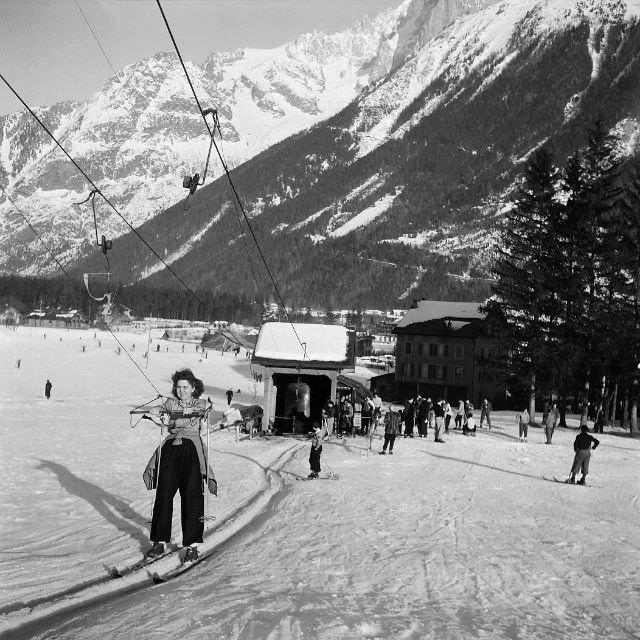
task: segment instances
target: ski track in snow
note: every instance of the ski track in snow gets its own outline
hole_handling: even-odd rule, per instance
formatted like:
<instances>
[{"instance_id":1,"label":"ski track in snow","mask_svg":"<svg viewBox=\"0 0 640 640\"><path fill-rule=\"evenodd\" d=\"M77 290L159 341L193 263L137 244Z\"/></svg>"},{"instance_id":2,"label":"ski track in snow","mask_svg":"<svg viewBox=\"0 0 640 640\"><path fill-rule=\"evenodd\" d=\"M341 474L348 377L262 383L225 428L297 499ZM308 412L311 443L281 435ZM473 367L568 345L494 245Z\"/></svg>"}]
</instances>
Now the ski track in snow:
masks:
<instances>
[{"instance_id":1,"label":"ski track in snow","mask_svg":"<svg viewBox=\"0 0 640 640\"><path fill-rule=\"evenodd\" d=\"M482 429L474 439L452 431L441 446L428 439L397 439L394 456L377 456L381 440L377 434L370 453L363 438L332 440L324 444L322 475L338 473L339 480L294 482L308 473L308 443L276 438L235 441L231 433L219 432L212 439L212 459L222 494L210 503L219 523L273 477L273 499L261 502L258 518L236 518L235 534L198 565L164 585L126 591L127 582L106 582L117 592L71 611L60 606L53 617L40 619L53 594L104 575L104 567L136 559L146 546L150 498L139 474L157 442L157 433L147 422L128 428L128 409L156 395L124 356L115 355L111 336L99 333L100 349L92 332L49 330L20 328L17 332L0 329L0 370L5 392L0 402L6 420L0 457L3 543L0 549L2 576L0 630L5 638L163 638L278 639L425 638L627 639L637 637L640 619L635 602L640 589L637 468L640 442L605 433L591 463L593 487L576 487L545 481L544 476L564 477L571 463L574 429L557 429L552 446L544 446L542 429L531 427L527 444L518 442L512 412L494 413L492 430ZM211 352L207 361L169 342L170 352L151 353L149 377L166 392L172 370L189 365L203 378L217 410L223 410L225 388L241 389L240 402L253 403L247 363ZM140 358L144 335L119 334L126 348L138 341L134 358ZM46 377L54 383L51 401L40 398ZM281 471L270 471L278 457L294 455ZM16 603L40 601L40 606L18 608ZM174 518L174 541L179 542L179 522Z\"/></svg>"}]
</instances>

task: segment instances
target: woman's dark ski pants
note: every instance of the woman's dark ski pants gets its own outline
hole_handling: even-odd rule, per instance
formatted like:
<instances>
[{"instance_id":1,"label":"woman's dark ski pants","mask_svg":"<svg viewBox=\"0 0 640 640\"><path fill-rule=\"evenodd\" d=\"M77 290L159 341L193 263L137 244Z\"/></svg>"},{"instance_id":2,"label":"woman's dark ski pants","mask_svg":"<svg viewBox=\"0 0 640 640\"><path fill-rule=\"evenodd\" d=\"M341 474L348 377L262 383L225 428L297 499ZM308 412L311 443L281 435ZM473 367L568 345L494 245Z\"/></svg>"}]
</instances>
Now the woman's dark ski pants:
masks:
<instances>
[{"instance_id":1,"label":"woman's dark ski pants","mask_svg":"<svg viewBox=\"0 0 640 640\"><path fill-rule=\"evenodd\" d=\"M204 514L203 484L197 450L193 442L184 438L181 445L174 445L171 439L162 446L159 479L154 506L150 538L154 542L170 542L171 532L173 501L176 491L180 491L181 503L182 545L188 546L194 543L202 542L204 523L201 519Z\"/></svg>"}]
</instances>

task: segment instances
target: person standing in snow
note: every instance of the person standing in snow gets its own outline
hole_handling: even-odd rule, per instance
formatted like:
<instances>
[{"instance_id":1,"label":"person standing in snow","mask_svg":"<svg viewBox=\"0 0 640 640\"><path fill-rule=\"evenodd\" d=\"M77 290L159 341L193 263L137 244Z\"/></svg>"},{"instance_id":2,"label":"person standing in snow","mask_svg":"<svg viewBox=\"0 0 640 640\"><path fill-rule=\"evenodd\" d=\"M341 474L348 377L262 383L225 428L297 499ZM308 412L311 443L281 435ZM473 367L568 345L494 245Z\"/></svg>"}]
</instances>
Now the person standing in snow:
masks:
<instances>
[{"instance_id":1,"label":"person standing in snow","mask_svg":"<svg viewBox=\"0 0 640 640\"><path fill-rule=\"evenodd\" d=\"M404 428L404 437L414 437L413 433L414 429L415 419L415 404L414 399L411 398L406 401L404 410L403 414Z\"/></svg>"},{"instance_id":2,"label":"person standing in snow","mask_svg":"<svg viewBox=\"0 0 640 640\"><path fill-rule=\"evenodd\" d=\"M445 434L449 434L450 424L453 412L450 404L446 399L444 402L445 424Z\"/></svg>"},{"instance_id":3,"label":"person standing in snow","mask_svg":"<svg viewBox=\"0 0 640 640\"><path fill-rule=\"evenodd\" d=\"M595 450L600 444L599 440L588 434L588 427L585 423L580 426L580 432L574 442L574 451L575 453L570 475L566 482L572 484L576 483L575 479L578 472L582 472L582 477L578 480L577 484L586 485L586 477L589 471L589 465L591 454L591 449Z\"/></svg>"},{"instance_id":4,"label":"person standing in snow","mask_svg":"<svg viewBox=\"0 0 640 640\"><path fill-rule=\"evenodd\" d=\"M382 400L376 391L374 391L373 396L371 400L373 405L373 413L372 420L375 425L378 419L381 414L382 406Z\"/></svg>"},{"instance_id":5,"label":"person standing in snow","mask_svg":"<svg viewBox=\"0 0 640 640\"><path fill-rule=\"evenodd\" d=\"M456 411L455 420L455 429L460 429L462 428L465 416L465 408L463 400L459 400L458 406Z\"/></svg>"},{"instance_id":6,"label":"person standing in snow","mask_svg":"<svg viewBox=\"0 0 640 640\"><path fill-rule=\"evenodd\" d=\"M44 393L47 400L50 399L52 387L52 384L48 378L45 384L45 386Z\"/></svg>"},{"instance_id":7,"label":"person standing in snow","mask_svg":"<svg viewBox=\"0 0 640 640\"><path fill-rule=\"evenodd\" d=\"M555 402L553 402L546 415L545 422L545 433L546 439L545 444L552 444L552 438L559 416L559 412L557 406Z\"/></svg>"},{"instance_id":8,"label":"person standing in snow","mask_svg":"<svg viewBox=\"0 0 640 640\"><path fill-rule=\"evenodd\" d=\"M393 450L396 437L400 431L402 416L402 410L395 411L391 407L385 416L385 431L383 448L379 453L381 456L386 454L387 447L389 447L389 455L393 455Z\"/></svg>"},{"instance_id":9,"label":"person standing in snow","mask_svg":"<svg viewBox=\"0 0 640 640\"><path fill-rule=\"evenodd\" d=\"M485 419L487 423L488 428L491 429L491 419L492 405L486 397L481 404L480 429L481 428Z\"/></svg>"},{"instance_id":10,"label":"person standing in snow","mask_svg":"<svg viewBox=\"0 0 640 640\"><path fill-rule=\"evenodd\" d=\"M530 415L526 407L521 413L516 416L516 422L518 423L519 431L519 440L527 443L528 427L530 420Z\"/></svg>"},{"instance_id":11,"label":"person standing in snow","mask_svg":"<svg viewBox=\"0 0 640 640\"><path fill-rule=\"evenodd\" d=\"M428 416L431 409L431 398L423 399L419 394L416 399L416 422L419 438L427 437L428 433Z\"/></svg>"},{"instance_id":12,"label":"person standing in snow","mask_svg":"<svg viewBox=\"0 0 640 640\"><path fill-rule=\"evenodd\" d=\"M229 407L233 398L233 390L229 389L226 392L227 403Z\"/></svg>"},{"instance_id":13,"label":"person standing in snow","mask_svg":"<svg viewBox=\"0 0 640 640\"><path fill-rule=\"evenodd\" d=\"M148 489L156 488L150 535L153 547L145 554L145 558L154 558L164 553L164 543L170 542L174 495L179 491L181 500L182 543L186 550L185 561L198 559L197 543L203 542L204 522L204 497L203 484L208 477L209 482L208 491L217 496L217 483L208 462L208 453L200 436L201 420L208 429L208 421L204 416L209 404L200 398L204 388L202 381L197 378L190 369L181 369L172 374L172 398L165 399L161 407L150 410L150 416L157 424L168 426L169 434L160 447L153 454L143 474L143 478ZM181 412L183 417L172 419L169 413Z\"/></svg>"},{"instance_id":14,"label":"person standing in snow","mask_svg":"<svg viewBox=\"0 0 640 640\"><path fill-rule=\"evenodd\" d=\"M327 435L327 438L331 438L333 434L335 423L335 416L336 410L335 405L330 396L326 400L324 405L322 409L322 417L323 425Z\"/></svg>"},{"instance_id":15,"label":"person standing in snow","mask_svg":"<svg viewBox=\"0 0 640 640\"><path fill-rule=\"evenodd\" d=\"M314 423L313 428L313 434L309 458L310 470L309 479L317 479L321 470L321 465L320 463L321 459L323 435L321 427L318 423Z\"/></svg>"},{"instance_id":16,"label":"person standing in snow","mask_svg":"<svg viewBox=\"0 0 640 640\"><path fill-rule=\"evenodd\" d=\"M368 397L364 397L361 409L361 427L362 435L367 436L370 434L371 424L373 412L373 405Z\"/></svg>"},{"instance_id":17,"label":"person standing in snow","mask_svg":"<svg viewBox=\"0 0 640 640\"><path fill-rule=\"evenodd\" d=\"M440 398L433 407L434 416L435 424L435 437L434 441L438 443L442 443L446 442L442 439L442 433L444 426L444 401Z\"/></svg>"}]
</instances>

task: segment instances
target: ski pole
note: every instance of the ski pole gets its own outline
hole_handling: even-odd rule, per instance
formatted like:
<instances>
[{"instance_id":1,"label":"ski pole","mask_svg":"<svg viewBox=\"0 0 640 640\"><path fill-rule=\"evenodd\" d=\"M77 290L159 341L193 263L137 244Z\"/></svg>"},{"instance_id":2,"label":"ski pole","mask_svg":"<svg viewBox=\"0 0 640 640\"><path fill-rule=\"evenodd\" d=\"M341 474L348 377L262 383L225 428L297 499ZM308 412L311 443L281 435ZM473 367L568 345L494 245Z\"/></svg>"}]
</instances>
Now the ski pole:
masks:
<instances>
[{"instance_id":1,"label":"ski pole","mask_svg":"<svg viewBox=\"0 0 640 640\"><path fill-rule=\"evenodd\" d=\"M211 408L211 401L209 398L209 407L205 413L206 418L207 440L207 452L205 457L206 473L206 483L204 489L204 493L205 511L202 519L204 523L215 518L209 516L209 483L210 475L209 477L210 463L210 427L208 420L209 411Z\"/></svg>"},{"instance_id":2,"label":"ski pole","mask_svg":"<svg viewBox=\"0 0 640 640\"><path fill-rule=\"evenodd\" d=\"M153 510L157 496L159 486L160 472L160 468L162 452L162 441L164 424L160 424L159 442L157 460L156 475L155 492L153 501L151 505L151 516L150 520L153 521Z\"/></svg>"}]
</instances>

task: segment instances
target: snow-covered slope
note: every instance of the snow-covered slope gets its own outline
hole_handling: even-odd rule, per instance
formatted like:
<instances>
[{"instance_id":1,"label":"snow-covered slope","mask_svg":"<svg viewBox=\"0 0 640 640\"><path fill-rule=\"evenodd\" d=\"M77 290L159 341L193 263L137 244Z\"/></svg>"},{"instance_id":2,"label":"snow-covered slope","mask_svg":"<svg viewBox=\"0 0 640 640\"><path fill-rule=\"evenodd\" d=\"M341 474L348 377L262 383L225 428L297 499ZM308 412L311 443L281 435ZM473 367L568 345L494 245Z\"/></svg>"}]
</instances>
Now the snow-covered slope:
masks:
<instances>
[{"instance_id":1,"label":"snow-covered slope","mask_svg":"<svg viewBox=\"0 0 640 640\"><path fill-rule=\"evenodd\" d=\"M207 522L204 549L227 537L211 556L168 584L153 587L146 570L120 580L108 580L108 567L135 562L148 547L150 500L140 474L158 442L158 431L147 420L130 429L128 411L156 394L126 357L114 354L116 343L108 334L50 329L45 341L40 329L20 327L17 332L1 327L0 332L0 410L11 419L0 446L2 524L0 550L0 636L9 639L128 640L132 638L351 640L362 638L464 640L540 640L631 639L640 625L638 606L638 484L636 480L640 443L620 431L596 434L601 444L592 456L588 487L555 484L553 476L566 477L572 460L578 416L568 416L569 429L556 429L551 446L545 445L541 428L530 427L528 443L519 443L513 412L493 412L492 430L480 429L474 439L452 430L445 444L434 443L431 429L427 438L397 438L393 456L379 456L383 436L376 432L371 453L364 437L328 440L323 447L321 477L337 474L340 479L297 482L308 474L309 441L278 437L236 439L223 430L211 435L212 459L221 494L208 505L216 520ZM262 389L254 386L248 362L211 352L205 361L191 348L169 343L170 351L152 352L146 373L162 393L169 393L171 371L187 365L202 379L217 411L226 407L225 389L241 389L240 402L260 402ZM121 333L118 338L127 346L147 340L145 335ZM176 504L172 541L180 545L180 511ZM42 397L42 384L48 376L54 384L50 401ZM271 502L250 499L276 490ZM290 461L283 469L277 459L287 453ZM142 348L131 354L142 367Z\"/></svg>"}]
</instances>

